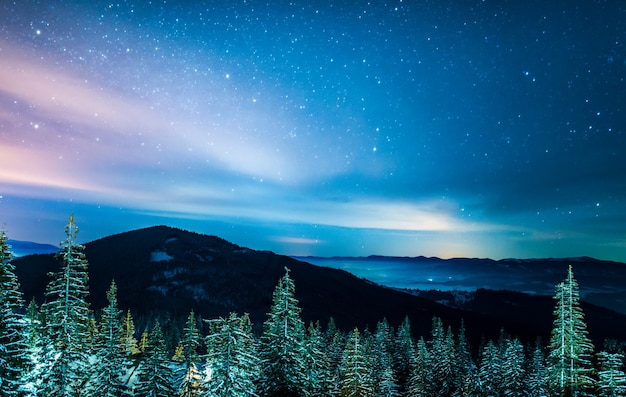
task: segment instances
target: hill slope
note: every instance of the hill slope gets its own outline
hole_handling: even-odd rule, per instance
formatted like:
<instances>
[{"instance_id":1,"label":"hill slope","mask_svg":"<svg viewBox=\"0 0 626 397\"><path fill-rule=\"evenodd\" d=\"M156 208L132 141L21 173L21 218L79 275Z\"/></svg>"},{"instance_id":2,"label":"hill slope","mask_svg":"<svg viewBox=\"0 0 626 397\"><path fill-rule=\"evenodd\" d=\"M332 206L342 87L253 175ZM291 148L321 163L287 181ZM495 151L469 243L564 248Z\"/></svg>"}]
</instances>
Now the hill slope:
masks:
<instances>
[{"instance_id":1,"label":"hill slope","mask_svg":"<svg viewBox=\"0 0 626 397\"><path fill-rule=\"evenodd\" d=\"M296 285L296 295L303 309L302 316L306 322L318 320L324 325L332 315L341 329L348 330L355 326L374 328L377 322L385 317L395 326L408 314L416 335L426 335L430 332L432 316L437 316L456 330L464 318L469 336L476 341L481 337L496 338L501 327L525 340L533 340L537 336L547 337L551 326L552 303L541 302L541 307L526 308L515 315L504 316L497 311L452 308L424 298L376 285L344 271L316 266L270 252L256 251L235 245L217 237L203 235L163 226L158 226L111 236L88 243L85 251L89 264L91 303L96 310L106 305L105 292L113 278L117 282L119 302L121 309L131 309L136 317L145 317L165 312L174 317L186 316L192 308L205 319L225 315L232 311L249 313L257 328L264 322L271 303L272 292L285 267L289 268ZM53 254L28 256L15 259L16 271L27 299L34 297L42 303L48 272L57 270L59 266ZM626 317L609 311L610 324L598 324L593 338L617 337L626 326ZM586 310L597 311L592 306Z\"/></svg>"}]
</instances>

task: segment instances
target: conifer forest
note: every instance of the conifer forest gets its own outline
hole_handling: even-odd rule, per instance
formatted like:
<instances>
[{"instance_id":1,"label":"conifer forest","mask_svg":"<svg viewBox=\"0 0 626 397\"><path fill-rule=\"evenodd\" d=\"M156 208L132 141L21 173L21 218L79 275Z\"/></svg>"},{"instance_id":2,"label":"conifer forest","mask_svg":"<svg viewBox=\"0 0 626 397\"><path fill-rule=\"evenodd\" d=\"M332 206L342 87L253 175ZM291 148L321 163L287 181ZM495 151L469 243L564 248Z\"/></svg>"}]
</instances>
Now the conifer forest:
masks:
<instances>
[{"instance_id":1,"label":"conifer forest","mask_svg":"<svg viewBox=\"0 0 626 397\"><path fill-rule=\"evenodd\" d=\"M381 318L374 329L354 329L347 333L337 328L331 317L323 327L318 323L305 324L301 318L294 282L288 268L277 282L268 315L261 332L255 332L247 313L233 313L222 318L200 319L192 311L174 346L167 343L163 325L156 318L147 329L136 329L131 308L118 308L116 283L112 280L107 295L108 305L97 313L90 308L88 265L82 246L76 242L78 228L70 215L58 254L59 269L50 276L43 303L24 302L12 262L13 255L5 232L0 232L0 396L81 397L135 396L139 397L244 396L406 396L413 397L446 396L529 396L626 396L626 377L623 370L624 355L620 342L607 342L599 350L591 343L580 303L579 288L571 266L561 283L556 286L554 298L554 320L550 340L526 345L504 329L498 340L485 340L476 347L466 339L464 325L455 330L433 317L431 335L416 336L412 333L409 318L394 326Z\"/></svg>"}]
</instances>

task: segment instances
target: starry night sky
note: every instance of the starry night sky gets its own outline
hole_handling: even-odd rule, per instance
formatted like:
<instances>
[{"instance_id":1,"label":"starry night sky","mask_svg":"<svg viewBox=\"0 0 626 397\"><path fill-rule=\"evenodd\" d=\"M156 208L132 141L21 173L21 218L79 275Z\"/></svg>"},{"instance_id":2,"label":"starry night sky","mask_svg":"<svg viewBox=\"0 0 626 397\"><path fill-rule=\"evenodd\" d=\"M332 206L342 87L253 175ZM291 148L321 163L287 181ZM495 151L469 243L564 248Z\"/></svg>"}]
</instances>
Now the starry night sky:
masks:
<instances>
[{"instance_id":1,"label":"starry night sky","mask_svg":"<svg viewBox=\"0 0 626 397\"><path fill-rule=\"evenodd\" d=\"M585 255L626 262L626 3L619 1L427 1L423 0L231 1L192 2L172 1L49 1L1 2L0 12L0 218L9 238L58 244L69 212L74 212L84 241L151 225L164 224L220 236L240 245L291 255L403 255L491 257L564 257Z\"/></svg>"}]
</instances>

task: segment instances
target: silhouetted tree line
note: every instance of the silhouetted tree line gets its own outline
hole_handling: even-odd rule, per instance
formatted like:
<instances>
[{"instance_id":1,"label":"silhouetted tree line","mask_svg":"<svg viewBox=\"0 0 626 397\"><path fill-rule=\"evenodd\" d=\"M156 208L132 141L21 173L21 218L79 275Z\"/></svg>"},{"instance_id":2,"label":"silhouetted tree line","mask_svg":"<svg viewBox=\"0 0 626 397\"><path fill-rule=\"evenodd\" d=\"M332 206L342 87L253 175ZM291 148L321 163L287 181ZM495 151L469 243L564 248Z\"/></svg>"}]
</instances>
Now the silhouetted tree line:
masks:
<instances>
[{"instance_id":1,"label":"silhouetted tree line","mask_svg":"<svg viewBox=\"0 0 626 397\"><path fill-rule=\"evenodd\" d=\"M549 343L545 348L540 342L528 347L502 330L500 339L486 341L473 350L466 338L463 324L456 332L434 317L430 337L413 338L408 317L395 329L383 318L373 330L355 328L347 334L337 329L332 318L324 330L316 323L306 324L301 320L299 303L295 297L295 286L288 269L275 287L270 311L260 336L255 336L249 315L232 313L225 317L200 322L192 311L180 332L181 337L173 351L167 347L162 324L157 320L149 330L138 334L130 311L122 312L117 306L117 287L113 281L107 293L108 304L96 320L89 308L87 262L81 245L75 241L78 229L71 215L58 256L61 265L59 271L53 274L46 290L46 302L39 307L34 301L25 307L11 261L12 255L4 232L0 232L0 396L86 397L141 396L382 396L499 396L626 396L626 377L623 371L624 356L617 345L596 354L587 333L584 315L580 306L578 286L570 266L566 279L556 287L553 329Z\"/></svg>"}]
</instances>

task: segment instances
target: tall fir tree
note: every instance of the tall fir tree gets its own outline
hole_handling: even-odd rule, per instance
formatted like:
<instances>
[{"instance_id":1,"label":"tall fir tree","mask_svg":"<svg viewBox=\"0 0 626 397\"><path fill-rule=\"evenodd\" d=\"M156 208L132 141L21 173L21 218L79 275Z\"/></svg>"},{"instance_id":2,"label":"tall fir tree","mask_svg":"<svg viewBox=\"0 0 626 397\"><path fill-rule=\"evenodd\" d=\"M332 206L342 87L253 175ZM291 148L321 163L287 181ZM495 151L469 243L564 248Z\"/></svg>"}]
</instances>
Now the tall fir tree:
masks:
<instances>
[{"instance_id":1,"label":"tall fir tree","mask_svg":"<svg viewBox=\"0 0 626 397\"><path fill-rule=\"evenodd\" d=\"M449 327L447 333L444 329L443 324L440 318L434 318L431 335L430 351L432 362L432 372L433 388L431 391L433 396L447 396L451 395L455 384L454 382L455 344L454 335Z\"/></svg>"},{"instance_id":2,"label":"tall fir tree","mask_svg":"<svg viewBox=\"0 0 626 397\"><path fill-rule=\"evenodd\" d=\"M193 310L189 315L183 331L183 337L180 344L181 349L180 354L181 356L179 360L181 365L176 372L177 380L176 388L178 397L189 397L200 396L203 392L202 388L203 384L202 376L200 367L201 361L200 356L198 351L202 342L200 333L198 329L196 316Z\"/></svg>"},{"instance_id":3,"label":"tall fir tree","mask_svg":"<svg viewBox=\"0 0 626 397\"><path fill-rule=\"evenodd\" d=\"M173 369L167 353L166 344L160 324L157 320L147 339L145 351L138 369L138 380L135 385L134 394L135 397L171 397L175 395L175 390L173 385L174 377Z\"/></svg>"},{"instance_id":4,"label":"tall fir tree","mask_svg":"<svg viewBox=\"0 0 626 397\"><path fill-rule=\"evenodd\" d=\"M341 378L341 397L365 397L374 396L374 382L371 376L371 369L367 361L365 347L362 342L359 330L356 328L349 334L344 351L344 356L342 364L340 368Z\"/></svg>"},{"instance_id":5,"label":"tall fir tree","mask_svg":"<svg viewBox=\"0 0 626 397\"><path fill-rule=\"evenodd\" d=\"M433 394L434 384L432 372L432 359L427 344L422 336L417 342L416 347L416 353L411 364L411 370L410 379L408 384L407 395L413 397L428 397Z\"/></svg>"},{"instance_id":6,"label":"tall fir tree","mask_svg":"<svg viewBox=\"0 0 626 397\"><path fill-rule=\"evenodd\" d=\"M403 319L403 320L396 332L395 345L392 356L393 360L393 368L399 388L400 394L405 394L407 389L411 373L411 363L413 362L415 354L415 344L412 336L410 320L408 316Z\"/></svg>"},{"instance_id":7,"label":"tall fir tree","mask_svg":"<svg viewBox=\"0 0 626 397\"><path fill-rule=\"evenodd\" d=\"M600 397L622 397L626 396L626 375L624 374L623 367L624 355L619 353L601 352L597 354L599 363L598 380L597 395Z\"/></svg>"},{"instance_id":8,"label":"tall fir tree","mask_svg":"<svg viewBox=\"0 0 626 397\"><path fill-rule=\"evenodd\" d=\"M479 369L479 381L480 393L485 396L501 396L504 382L502 375L502 357L501 352L497 345L491 340L483 347L481 361Z\"/></svg>"},{"instance_id":9,"label":"tall fir tree","mask_svg":"<svg viewBox=\"0 0 626 397\"><path fill-rule=\"evenodd\" d=\"M374 339L374 345L371 351L372 368L376 395L382 397L394 397L399 395L399 386L393 368L392 350L393 344L393 330L385 318L378 323Z\"/></svg>"},{"instance_id":10,"label":"tall fir tree","mask_svg":"<svg viewBox=\"0 0 626 397\"><path fill-rule=\"evenodd\" d=\"M44 319L43 341L42 348L44 366L42 377L42 394L48 396L62 397L80 394L85 387L89 371L88 352L90 348L85 342L90 340L89 326L90 322L90 313L87 299L89 294L87 269L88 263L84 254L84 247L77 242L78 228L72 215L70 215L65 229L66 239L62 242L57 257L60 261L61 269L53 275L45 293L47 301L42 307Z\"/></svg>"},{"instance_id":11,"label":"tall fir tree","mask_svg":"<svg viewBox=\"0 0 626 397\"><path fill-rule=\"evenodd\" d=\"M30 396L36 396L40 386L42 375L42 340L41 335L42 321L42 317L35 299L32 298L23 317L26 323L26 342L28 349L28 354L30 366L30 371L23 377L26 389L28 390Z\"/></svg>"},{"instance_id":12,"label":"tall fir tree","mask_svg":"<svg viewBox=\"0 0 626 397\"><path fill-rule=\"evenodd\" d=\"M547 384L544 349L539 339L536 341L533 351L532 356L528 362L526 372L525 387L527 397L547 397L549 394Z\"/></svg>"},{"instance_id":13,"label":"tall fir tree","mask_svg":"<svg viewBox=\"0 0 626 397\"><path fill-rule=\"evenodd\" d=\"M116 397L122 395L128 391L124 380L124 376L130 363L125 354L124 347L120 342L122 333L121 318L121 312L118 308L117 299L117 286L113 280L107 293L108 306L102 310L98 337L96 343L95 361L93 364L92 387L93 393L99 397Z\"/></svg>"},{"instance_id":14,"label":"tall fir tree","mask_svg":"<svg viewBox=\"0 0 626 397\"><path fill-rule=\"evenodd\" d=\"M262 380L263 394L270 397L275 396L296 396L304 394L307 386L306 371L306 341L304 324L300 316L301 309L295 295L295 285L290 276L289 269L285 268L286 272L279 282L274 291L272 304L268 319L264 325L264 330L261 340L261 356L263 361Z\"/></svg>"},{"instance_id":15,"label":"tall fir tree","mask_svg":"<svg viewBox=\"0 0 626 397\"><path fill-rule=\"evenodd\" d=\"M15 273L15 269L11 262L13 255L8 244L4 230L0 230L0 388L2 396L11 397L22 396L25 392L23 375L28 372L30 361L26 336L26 330L22 316L17 312L22 309L24 304L18 281Z\"/></svg>"},{"instance_id":16,"label":"tall fir tree","mask_svg":"<svg viewBox=\"0 0 626 397\"><path fill-rule=\"evenodd\" d=\"M256 384L260 374L260 369L250 320L247 314L240 316L232 312L228 317L208 321L210 330L206 338L207 351L206 362L207 369L206 390L207 396L214 397L234 397L257 396L258 392Z\"/></svg>"},{"instance_id":17,"label":"tall fir tree","mask_svg":"<svg viewBox=\"0 0 626 397\"><path fill-rule=\"evenodd\" d=\"M523 346L517 338L508 338L505 342L503 359L502 362L502 392L505 397L519 397L524 396L525 388L525 384L524 382L526 374L525 369L525 355Z\"/></svg>"},{"instance_id":18,"label":"tall fir tree","mask_svg":"<svg viewBox=\"0 0 626 397\"><path fill-rule=\"evenodd\" d=\"M138 342L135 336L135 327L133 318L129 309L125 315L122 330L122 334L120 338L120 342L123 348L124 352L128 355L135 355L139 353Z\"/></svg>"},{"instance_id":19,"label":"tall fir tree","mask_svg":"<svg viewBox=\"0 0 626 397\"><path fill-rule=\"evenodd\" d=\"M554 394L573 397L592 395L595 387L594 368L591 360L595 349L589 338L583 312L580 303L578 283L573 275L572 267L570 264L565 280L558 284L555 297L556 303L554 311L555 320L554 321L550 340L547 370L550 389Z\"/></svg>"},{"instance_id":20,"label":"tall fir tree","mask_svg":"<svg viewBox=\"0 0 626 397\"><path fill-rule=\"evenodd\" d=\"M305 361L306 359L306 376L307 380L306 395L322 397L331 397L333 394L333 379L330 370L330 366L328 358L325 353L324 338L320 329L319 323L311 323L307 329L306 352Z\"/></svg>"},{"instance_id":21,"label":"tall fir tree","mask_svg":"<svg viewBox=\"0 0 626 397\"><path fill-rule=\"evenodd\" d=\"M345 335L337 327L332 316L329 320L324 336L325 342L325 355L327 359L329 368L329 376L328 381L331 385L331 395L338 395L340 391L340 375L339 370L343 357L343 351L346 342Z\"/></svg>"},{"instance_id":22,"label":"tall fir tree","mask_svg":"<svg viewBox=\"0 0 626 397\"><path fill-rule=\"evenodd\" d=\"M473 395L475 393L477 372L476 366L472 358L470 345L467 339L464 322L462 319L458 336L457 336L455 360L454 365L454 386L453 397L461 397Z\"/></svg>"}]
</instances>

